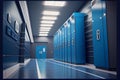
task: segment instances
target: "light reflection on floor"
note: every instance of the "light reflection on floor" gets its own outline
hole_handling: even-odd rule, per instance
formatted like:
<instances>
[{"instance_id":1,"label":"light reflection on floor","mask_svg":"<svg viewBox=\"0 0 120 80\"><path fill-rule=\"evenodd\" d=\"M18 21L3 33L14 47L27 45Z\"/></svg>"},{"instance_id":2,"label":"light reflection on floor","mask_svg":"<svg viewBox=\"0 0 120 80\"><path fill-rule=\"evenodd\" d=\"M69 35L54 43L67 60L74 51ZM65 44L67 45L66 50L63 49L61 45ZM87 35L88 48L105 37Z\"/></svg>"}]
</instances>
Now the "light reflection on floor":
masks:
<instances>
[{"instance_id":1,"label":"light reflection on floor","mask_svg":"<svg viewBox=\"0 0 120 80\"><path fill-rule=\"evenodd\" d=\"M62 79L66 78L70 78L77 79L75 78L84 79L104 79L113 78L113 79L117 77L115 75L103 72L90 69L81 67L80 66L76 66L62 63L60 62L55 62L57 61L50 59L52 60L48 59L50 60L37 60L39 65L41 76L42 74L42 78L58 78Z\"/></svg>"},{"instance_id":2,"label":"light reflection on floor","mask_svg":"<svg viewBox=\"0 0 120 80\"><path fill-rule=\"evenodd\" d=\"M77 66L75 65L67 64L63 62L61 62L51 59L31 59L29 63L23 66L17 71L13 72L15 73L10 76L9 75L9 79L38 79L38 76L41 79L41 78L44 79L116 79L116 75L109 73L95 70L88 68L82 66L82 67L77 65ZM37 70L36 63L37 62L39 70ZM38 72L40 72L40 77L38 75Z\"/></svg>"}]
</instances>

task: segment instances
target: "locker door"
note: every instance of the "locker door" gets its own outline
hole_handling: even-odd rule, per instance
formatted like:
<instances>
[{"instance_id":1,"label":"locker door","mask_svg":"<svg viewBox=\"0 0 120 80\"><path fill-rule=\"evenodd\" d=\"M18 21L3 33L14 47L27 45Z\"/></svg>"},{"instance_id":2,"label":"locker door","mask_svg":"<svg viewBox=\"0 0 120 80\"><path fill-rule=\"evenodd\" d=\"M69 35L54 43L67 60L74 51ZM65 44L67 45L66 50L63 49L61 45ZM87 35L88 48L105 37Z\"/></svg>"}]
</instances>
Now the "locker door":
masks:
<instances>
[{"instance_id":1,"label":"locker door","mask_svg":"<svg viewBox=\"0 0 120 80\"><path fill-rule=\"evenodd\" d=\"M56 34L55 37L55 60L56 58L57 50L57 46L56 43L57 45L56 40Z\"/></svg>"},{"instance_id":2,"label":"locker door","mask_svg":"<svg viewBox=\"0 0 120 80\"><path fill-rule=\"evenodd\" d=\"M54 34L54 45L53 43L54 47L54 59L56 59L56 56L55 58L56 54L56 43L55 38L56 36Z\"/></svg>"},{"instance_id":3,"label":"locker door","mask_svg":"<svg viewBox=\"0 0 120 80\"><path fill-rule=\"evenodd\" d=\"M58 61L59 57L59 52L58 45L59 47L58 38L58 32L56 35L56 44L57 42L56 46L57 45L56 49L57 47L56 51L57 55L56 53L56 58Z\"/></svg>"},{"instance_id":4,"label":"locker door","mask_svg":"<svg viewBox=\"0 0 120 80\"><path fill-rule=\"evenodd\" d=\"M63 25L63 61L65 61L65 27Z\"/></svg>"},{"instance_id":5,"label":"locker door","mask_svg":"<svg viewBox=\"0 0 120 80\"><path fill-rule=\"evenodd\" d=\"M61 29L59 32L59 59L61 62Z\"/></svg>"},{"instance_id":6,"label":"locker door","mask_svg":"<svg viewBox=\"0 0 120 80\"><path fill-rule=\"evenodd\" d=\"M95 3L94 5L93 3L92 10L92 14L93 18L92 16L93 20L92 24L93 26L93 42L94 56L94 63L96 67L108 68L108 48L107 44L108 46L107 41L107 34L106 25L106 21L104 16L105 6L102 6L104 5L102 4L106 2L104 1L97 0ZM95 7L98 5L99 5L99 7Z\"/></svg>"},{"instance_id":7,"label":"locker door","mask_svg":"<svg viewBox=\"0 0 120 80\"><path fill-rule=\"evenodd\" d=\"M72 24L73 26L72 22L73 24L72 19L70 16L70 22L69 20L70 28L70 36L71 34L70 39L70 43L71 55L71 62L72 64L73 53L72 55L73 51L72 53L73 49L73 42L72 44L73 40L73 32L72 34L73 30Z\"/></svg>"},{"instance_id":8,"label":"locker door","mask_svg":"<svg viewBox=\"0 0 120 80\"><path fill-rule=\"evenodd\" d=\"M63 60L64 58L64 35L63 26L61 31L63 32L61 32L62 36L61 34L62 41L61 39L62 43L62 56L61 54L62 58L62 61L65 61Z\"/></svg>"},{"instance_id":9,"label":"locker door","mask_svg":"<svg viewBox=\"0 0 120 80\"><path fill-rule=\"evenodd\" d=\"M71 38L70 33L70 22L68 20L68 27L67 25L68 33L68 61L70 64L71 60L71 51L70 40L70 36Z\"/></svg>"},{"instance_id":10,"label":"locker door","mask_svg":"<svg viewBox=\"0 0 120 80\"><path fill-rule=\"evenodd\" d=\"M55 58L57 61L57 35L55 35Z\"/></svg>"},{"instance_id":11,"label":"locker door","mask_svg":"<svg viewBox=\"0 0 120 80\"><path fill-rule=\"evenodd\" d=\"M75 51L76 57L76 64L84 64L86 62L85 59L85 43L84 30L84 14L82 13L75 13L73 14L75 18L75 45L76 53Z\"/></svg>"},{"instance_id":12,"label":"locker door","mask_svg":"<svg viewBox=\"0 0 120 80\"><path fill-rule=\"evenodd\" d=\"M61 60L62 62L63 50L63 45L62 44L63 42L62 39L63 41L62 37L63 33L62 35L62 27L61 30Z\"/></svg>"},{"instance_id":13,"label":"locker door","mask_svg":"<svg viewBox=\"0 0 120 80\"><path fill-rule=\"evenodd\" d=\"M59 61L60 59L60 33L58 31L58 39L57 37L58 41L58 55L57 56Z\"/></svg>"},{"instance_id":14,"label":"locker door","mask_svg":"<svg viewBox=\"0 0 120 80\"><path fill-rule=\"evenodd\" d=\"M61 43L60 48L60 53L61 51L60 55L60 59L62 62L62 29L61 27L60 34L60 45Z\"/></svg>"},{"instance_id":15,"label":"locker door","mask_svg":"<svg viewBox=\"0 0 120 80\"><path fill-rule=\"evenodd\" d=\"M71 33L72 41L71 39L72 43L71 49L72 47L71 51L72 49L71 53L72 51L71 57L72 55L72 63L75 63L76 60L75 59L76 55L75 57L75 21L73 16L71 16L71 21L70 19L71 27Z\"/></svg>"},{"instance_id":16,"label":"locker door","mask_svg":"<svg viewBox=\"0 0 120 80\"><path fill-rule=\"evenodd\" d=\"M61 31L61 56L60 54L61 58L61 62L62 60L62 28Z\"/></svg>"},{"instance_id":17,"label":"locker door","mask_svg":"<svg viewBox=\"0 0 120 80\"><path fill-rule=\"evenodd\" d=\"M68 38L67 33L67 26L65 24L65 61L66 63L68 59L68 55L67 42L67 36Z\"/></svg>"}]
</instances>

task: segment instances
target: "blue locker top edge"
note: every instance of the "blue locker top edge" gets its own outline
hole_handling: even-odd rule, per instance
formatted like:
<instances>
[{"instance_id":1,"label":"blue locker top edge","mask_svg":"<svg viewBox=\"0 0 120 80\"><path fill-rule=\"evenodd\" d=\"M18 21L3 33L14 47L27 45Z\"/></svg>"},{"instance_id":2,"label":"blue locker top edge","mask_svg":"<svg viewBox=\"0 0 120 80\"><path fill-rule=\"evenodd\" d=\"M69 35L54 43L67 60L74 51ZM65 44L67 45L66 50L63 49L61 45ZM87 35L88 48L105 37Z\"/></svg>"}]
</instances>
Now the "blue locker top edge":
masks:
<instances>
[{"instance_id":1,"label":"blue locker top edge","mask_svg":"<svg viewBox=\"0 0 120 80\"><path fill-rule=\"evenodd\" d=\"M75 12L64 22L64 24L62 24L62 25L57 31L54 35L55 36L59 31L60 30L63 28L66 22L68 22L71 16L79 16L77 15L81 16L85 16L85 13Z\"/></svg>"}]
</instances>

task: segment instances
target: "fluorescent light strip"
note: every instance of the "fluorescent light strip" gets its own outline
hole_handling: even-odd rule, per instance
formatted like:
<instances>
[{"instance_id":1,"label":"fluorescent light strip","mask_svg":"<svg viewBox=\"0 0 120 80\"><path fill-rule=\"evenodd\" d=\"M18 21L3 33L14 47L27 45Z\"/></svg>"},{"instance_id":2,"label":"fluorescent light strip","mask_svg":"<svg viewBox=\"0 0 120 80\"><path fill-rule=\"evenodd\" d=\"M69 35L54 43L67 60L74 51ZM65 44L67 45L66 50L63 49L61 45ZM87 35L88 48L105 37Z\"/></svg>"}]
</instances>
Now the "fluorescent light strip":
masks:
<instances>
[{"instance_id":1,"label":"fluorescent light strip","mask_svg":"<svg viewBox=\"0 0 120 80\"><path fill-rule=\"evenodd\" d=\"M46 6L55 6L62 7L66 5L66 2L64 1L45 1L44 4Z\"/></svg>"},{"instance_id":2,"label":"fluorescent light strip","mask_svg":"<svg viewBox=\"0 0 120 80\"><path fill-rule=\"evenodd\" d=\"M40 29L44 29L48 30L52 28L50 27L40 27Z\"/></svg>"},{"instance_id":3,"label":"fluorescent light strip","mask_svg":"<svg viewBox=\"0 0 120 80\"><path fill-rule=\"evenodd\" d=\"M38 33L43 32L50 32L48 31L41 31Z\"/></svg>"},{"instance_id":4,"label":"fluorescent light strip","mask_svg":"<svg viewBox=\"0 0 120 80\"><path fill-rule=\"evenodd\" d=\"M46 15L52 15L56 16L60 14L58 11L43 11L43 13L41 14Z\"/></svg>"},{"instance_id":5,"label":"fluorescent light strip","mask_svg":"<svg viewBox=\"0 0 120 80\"><path fill-rule=\"evenodd\" d=\"M56 20L57 18L58 17L50 16L43 16L42 19L47 20Z\"/></svg>"},{"instance_id":6,"label":"fluorescent light strip","mask_svg":"<svg viewBox=\"0 0 120 80\"><path fill-rule=\"evenodd\" d=\"M48 34L50 32L38 32L41 34Z\"/></svg>"},{"instance_id":7,"label":"fluorescent light strip","mask_svg":"<svg viewBox=\"0 0 120 80\"><path fill-rule=\"evenodd\" d=\"M39 26L49 26L50 27L54 25L50 24L42 24Z\"/></svg>"},{"instance_id":8,"label":"fluorescent light strip","mask_svg":"<svg viewBox=\"0 0 120 80\"><path fill-rule=\"evenodd\" d=\"M54 21L47 21L43 20L45 21L41 21L41 23L53 24L56 22Z\"/></svg>"},{"instance_id":9,"label":"fluorescent light strip","mask_svg":"<svg viewBox=\"0 0 120 80\"><path fill-rule=\"evenodd\" d=\"M40 31L50 31L50 29L40 29Z\"/></svg>"},{"instance_id":10,"label":"fluorescent light strip","mask_svg":"<svg viewBox=\"0 0 120 80\"><path fill-rule=\"evenodd\" d=\"M48 34L39 34L39 36L48 36Z\"/></svg>"}]
</instances>

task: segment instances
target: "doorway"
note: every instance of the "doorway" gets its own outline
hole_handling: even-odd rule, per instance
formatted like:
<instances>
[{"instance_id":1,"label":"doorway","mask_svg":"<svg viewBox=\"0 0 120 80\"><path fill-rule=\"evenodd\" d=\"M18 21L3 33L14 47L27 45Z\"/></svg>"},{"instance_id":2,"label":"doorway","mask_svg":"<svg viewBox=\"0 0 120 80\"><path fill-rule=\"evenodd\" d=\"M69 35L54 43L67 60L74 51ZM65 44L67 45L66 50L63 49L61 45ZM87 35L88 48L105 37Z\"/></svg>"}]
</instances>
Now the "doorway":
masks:
<instances>
[{"instance_id":1,"label":"doorway","mask_svg":"<svg viewBox=\"0 0 120 80\"><path fill-rule=\"evenodd\" d=\"M46 46L44 45L38 45L40 46L36 46L36 58L39 59L46 59Z\"/></svg>"}]
</instances>

